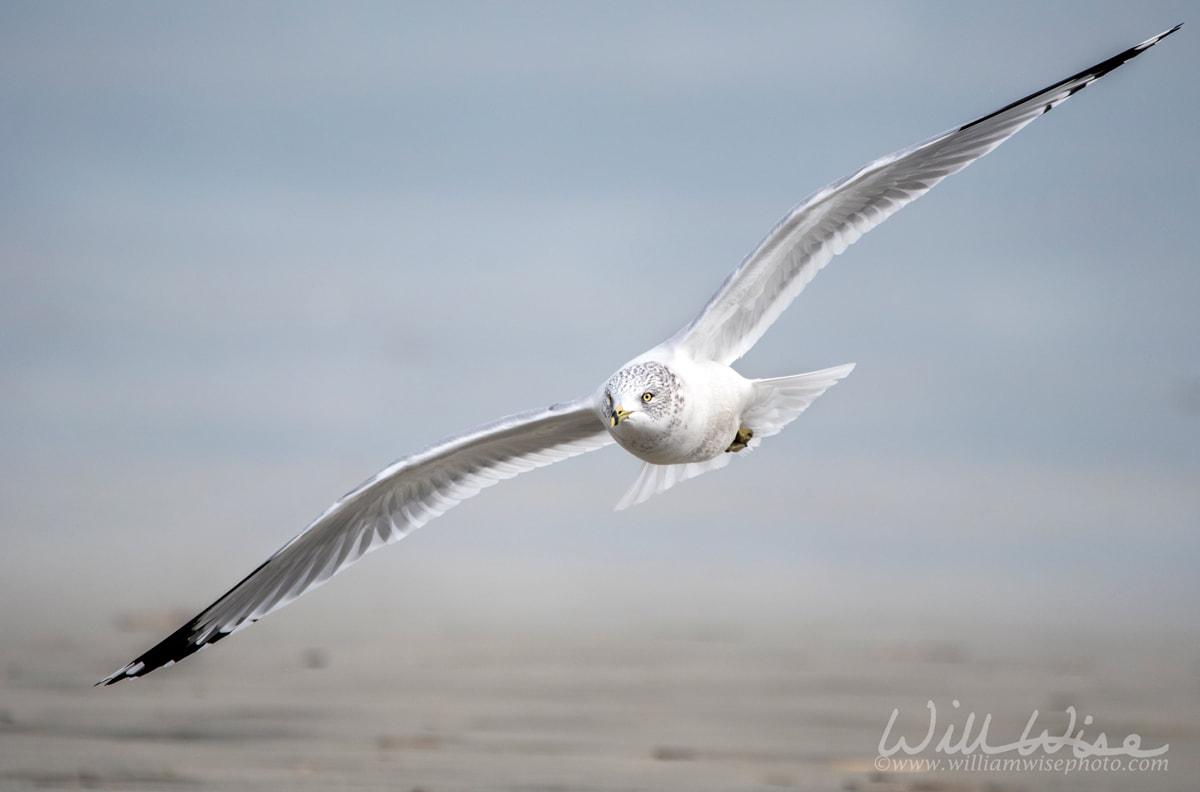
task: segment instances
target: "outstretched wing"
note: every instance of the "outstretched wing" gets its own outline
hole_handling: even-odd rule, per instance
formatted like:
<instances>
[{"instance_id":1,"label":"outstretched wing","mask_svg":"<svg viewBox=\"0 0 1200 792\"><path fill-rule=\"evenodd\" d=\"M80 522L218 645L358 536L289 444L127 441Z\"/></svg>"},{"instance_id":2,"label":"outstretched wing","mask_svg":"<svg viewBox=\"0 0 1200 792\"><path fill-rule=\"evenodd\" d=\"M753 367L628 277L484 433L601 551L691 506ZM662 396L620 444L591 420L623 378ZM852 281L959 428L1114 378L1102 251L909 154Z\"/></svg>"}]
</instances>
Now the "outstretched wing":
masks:
<instances>
[{"instance_id":1,"label":"outstretched wing","mask_svg":"<svg viewBox=\"0 0 1200 792\"><path fill-rule=\"evenodd\" d=\"M332 505L319 517L236 586L169 637L97 684L111 684L167 666L249 625L318 586L371 551L395 541L488 486L521 473L612 443L611 438L587 398L512 415L458 436L449 438L397 461Z\"/></svg>"},{"instance_id":2,"label":"outstretched wing","mask_svg":"<svg viewBox=\"0 0 1200 792\"><path fill-rule=\"evenodd\" d=\"M946 178L994 149L1033 120L1109 72L1124 64L1178 29L1179 25L1077 74L981 118L878 160L814 193L789 212L730 275L698 316L666 343L678 344L695 356L729 364L746 353L824 265L875 226Z\"/></svg>"}]
</instances>

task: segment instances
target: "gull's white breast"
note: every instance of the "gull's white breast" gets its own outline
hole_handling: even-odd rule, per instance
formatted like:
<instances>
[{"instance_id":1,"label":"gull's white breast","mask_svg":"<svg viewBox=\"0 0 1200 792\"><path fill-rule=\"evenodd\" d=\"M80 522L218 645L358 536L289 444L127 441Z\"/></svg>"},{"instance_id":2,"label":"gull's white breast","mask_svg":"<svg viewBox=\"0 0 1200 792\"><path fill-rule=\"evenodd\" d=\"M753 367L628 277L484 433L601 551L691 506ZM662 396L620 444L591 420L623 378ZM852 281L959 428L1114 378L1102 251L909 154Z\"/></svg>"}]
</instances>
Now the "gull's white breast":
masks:
<instances>
[{"instance_id":1,"label":"gull's white breast","mask_svg":"<svg viewBox=\"0 0 1200 792\"><path fill-rule=\"evenodd\" d=\"M743 414L753 401L754 384L726 365L709 361L696 361L684 356L673 356L669 359L655 361L665 366L673 376L670 412L652 420L647 416L635 415L608 430L614 439L628 451L646 462L663 465L706 461L724 453L733 440L740 426ZM626 403L632 402L638 397L632 393L617 395Z\"/></svg>"}]
</instances>

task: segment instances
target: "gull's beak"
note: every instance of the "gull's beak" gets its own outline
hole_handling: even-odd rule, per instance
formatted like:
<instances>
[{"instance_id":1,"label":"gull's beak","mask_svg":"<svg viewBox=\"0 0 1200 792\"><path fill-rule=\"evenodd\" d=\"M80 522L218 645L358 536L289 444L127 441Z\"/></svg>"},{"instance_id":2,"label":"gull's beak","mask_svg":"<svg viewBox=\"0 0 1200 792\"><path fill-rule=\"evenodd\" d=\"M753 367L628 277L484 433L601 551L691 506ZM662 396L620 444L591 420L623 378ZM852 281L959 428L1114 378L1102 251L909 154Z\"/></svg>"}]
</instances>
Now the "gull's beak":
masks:
<instances>
[{"instance_id":1,"label":"gull's beak","mask_svg":"<svg viewBox=\"0 0 1200 792\"><path fill-rule=\"evenodd\" d=\"M614 427L624 420L630 415L629 411L625 410L618 404L610 415L610 427Z\"/></svg>"}]
</instances>

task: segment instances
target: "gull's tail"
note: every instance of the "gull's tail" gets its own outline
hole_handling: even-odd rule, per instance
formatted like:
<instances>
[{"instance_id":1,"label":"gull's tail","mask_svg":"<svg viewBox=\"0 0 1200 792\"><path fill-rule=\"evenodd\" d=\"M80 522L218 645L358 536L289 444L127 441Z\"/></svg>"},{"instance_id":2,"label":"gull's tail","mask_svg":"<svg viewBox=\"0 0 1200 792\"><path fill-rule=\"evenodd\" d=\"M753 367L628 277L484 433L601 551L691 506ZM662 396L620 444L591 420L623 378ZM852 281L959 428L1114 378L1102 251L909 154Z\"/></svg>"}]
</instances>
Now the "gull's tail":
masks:
<instances>
[{"instance_id":1,"label":"gull's tail","mask_svg":"<svg viewBox=\"0 0 1200 792\"><path fill-rule=\"evenodd\" d=\"M834 384L848 375L854 368L855 364L851 363L822 370L791 376L767 379L754 380L756 400L743 417L743 424L754 430L755 440L776 434L785 426L796 418L818 397Z\"/></svg>"}]
</instances>

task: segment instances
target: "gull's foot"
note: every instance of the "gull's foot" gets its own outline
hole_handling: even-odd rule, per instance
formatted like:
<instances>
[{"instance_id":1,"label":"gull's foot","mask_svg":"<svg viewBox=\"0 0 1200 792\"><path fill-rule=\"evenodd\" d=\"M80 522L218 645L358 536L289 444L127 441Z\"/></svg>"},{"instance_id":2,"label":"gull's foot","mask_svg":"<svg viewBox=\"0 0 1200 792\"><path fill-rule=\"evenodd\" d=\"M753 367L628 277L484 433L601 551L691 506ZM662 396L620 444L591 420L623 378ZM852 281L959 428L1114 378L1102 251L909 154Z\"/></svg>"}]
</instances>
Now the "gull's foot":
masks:
<instances>
[{"instance_id":1,"label":"gull's foot","mask_svg":"<svg viewBox=\"0 0 1200 792\"><path fill-rule=\"evenodd\" d=\"M754 434L753 430L740 426L732 443L726 450L727 453L740 451L746 448L749 442L752 438Z\"/></svg>"}]
</instances>

